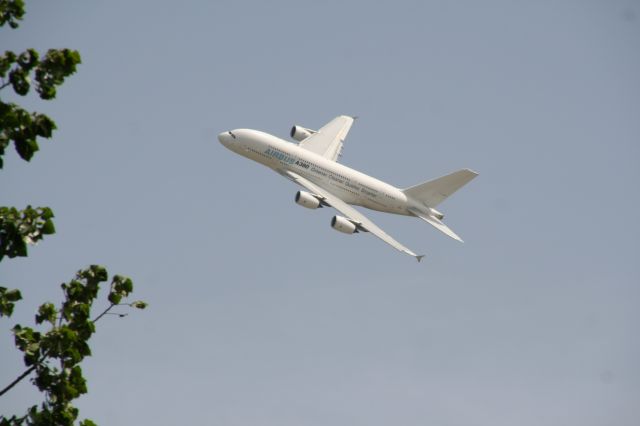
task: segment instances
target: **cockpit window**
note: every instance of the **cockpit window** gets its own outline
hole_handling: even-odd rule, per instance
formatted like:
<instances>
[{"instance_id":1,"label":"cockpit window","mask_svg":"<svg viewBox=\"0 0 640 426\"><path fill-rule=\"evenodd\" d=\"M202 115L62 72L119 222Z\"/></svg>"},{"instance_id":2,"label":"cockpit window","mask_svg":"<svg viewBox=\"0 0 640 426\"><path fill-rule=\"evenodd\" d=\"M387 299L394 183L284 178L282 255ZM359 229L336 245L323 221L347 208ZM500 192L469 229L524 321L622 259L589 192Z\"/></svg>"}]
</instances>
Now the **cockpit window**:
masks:
<instances>
[{"instance_id":1,"label":"cockpit window","mask_svg":"<svg viewBox=\"0 0 640 426\"><path fill-rule=\"evenodd\" d=\"M229 135L234 139L236 139L236 136L230 131L228 131Z\"/></svg>"}]
</instances>

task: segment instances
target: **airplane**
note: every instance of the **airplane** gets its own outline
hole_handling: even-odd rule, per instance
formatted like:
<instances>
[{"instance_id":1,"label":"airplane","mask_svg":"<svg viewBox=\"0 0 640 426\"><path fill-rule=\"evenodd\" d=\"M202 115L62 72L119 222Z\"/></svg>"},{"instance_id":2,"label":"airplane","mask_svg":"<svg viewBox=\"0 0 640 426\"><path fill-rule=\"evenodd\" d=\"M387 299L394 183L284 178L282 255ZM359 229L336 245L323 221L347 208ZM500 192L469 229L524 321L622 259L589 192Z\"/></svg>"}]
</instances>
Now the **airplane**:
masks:
<instances>
[{"instance_id":1,"label":"airplane","mask_svg":"<svg viewBox=\"0 0 640 426\"><path fill-rule=\"evenodd\" d=\"M418 217L450 237L461 242L461 238L442 222L444 215L435 208L448 197L478 175L473 170L464 169L405 189L401 189L341 164L337 162L341 155L344 141L356 117L340 115L316 131L297 125L292 126L290 136L299 143L292 143L267 133L249 129L239 129L219 133L218 138L222 145L234 152L264 165L304 188L296 193L294 202L306 208L315 209L327 206L332 207L344 216L336 215L331 220L331 228L346 234L369 232L396 249L416 258L419 263L425 255L418 255L394 239L351 205L361 206L373 210L407 216Z\"/></svg>"}]
</instances>

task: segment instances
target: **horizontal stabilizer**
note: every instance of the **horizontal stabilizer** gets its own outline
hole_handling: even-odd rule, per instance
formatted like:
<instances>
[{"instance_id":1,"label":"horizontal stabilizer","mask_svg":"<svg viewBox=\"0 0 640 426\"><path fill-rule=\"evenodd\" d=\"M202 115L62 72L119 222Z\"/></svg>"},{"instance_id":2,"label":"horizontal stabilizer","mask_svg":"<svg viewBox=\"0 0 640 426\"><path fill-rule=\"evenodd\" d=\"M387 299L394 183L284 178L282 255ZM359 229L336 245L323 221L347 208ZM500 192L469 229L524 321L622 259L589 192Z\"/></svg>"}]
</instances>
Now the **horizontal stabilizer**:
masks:
<instances>
[{"instance_id":1,"label":"horizontal stabilizer","mask_svg":"<svg viewBox=\"0 0 640 426\"><path fill-rule=\"evenodd\" d=\"M452 238L461 242L464 242L459 236L446 225L441 221L435 217L421 212L416 209L409 209L413 214L422 219L433 226L440 231Z\"/></svg>"},{"instance_id":2,"label":"horizontal stabilizer","mask_svg":"<svg viewBox=\"0 0 640 426\"><path fill-rule=\"evenodd\" d=\"M479 174L469 169L463 169L450 174L403 190L404 193L409 197L424 204L429 207L435 207Z\"/></svg>"}]
</instances>

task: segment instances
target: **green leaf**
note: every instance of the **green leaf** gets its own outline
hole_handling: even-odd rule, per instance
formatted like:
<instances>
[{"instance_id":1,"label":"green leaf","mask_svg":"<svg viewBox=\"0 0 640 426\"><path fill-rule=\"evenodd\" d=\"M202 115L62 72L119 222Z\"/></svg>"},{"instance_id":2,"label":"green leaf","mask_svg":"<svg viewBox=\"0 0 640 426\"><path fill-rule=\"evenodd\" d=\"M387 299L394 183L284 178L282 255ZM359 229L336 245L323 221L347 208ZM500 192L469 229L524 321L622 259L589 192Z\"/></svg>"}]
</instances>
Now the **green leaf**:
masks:
<instances>
[{"instance_id":1,"label":"green leaf","mask_svg":"<svg viewBox=\"0 0 640 426\"><path fill-rule=\"evenodd\" d=\"M48 207L42 207L40 208L39 208L41 216L43 220L47 220L53 218L54 216L53 211Z\"/></svg>"},{"instance_id":2,"label":"green leaf","mask_svg":"<svg viewBox=\"0 0 640 426\"><path fill-rule=\"evenodd\" d=\"M35 320L37 324L41 324L42 322L46 321L54 325L55 323L57 312L54 305L48 302L41 305L38 310Z\"/></svg>"},{"instance_id":3,"label":"green leaf","mask_svg":"<svg viewBox=\"0 0 640 426\"><path fill-rule=\"evenodd\" d=\"M131 306L138 309L145 309L148 305L146 302L138 300L131 303Z\"/></svg>"},{"instance_id":4,"label":"green leaf","mask_svg":"<svg viewBox=\"0 0 640 426\"><path fill-rule=\"evenodd\" d=\"M40 344L42 335L38 332L36 332L30 327L23 327L17 324L13 329L15 345L18 349L24 353L24 359L25 365L30 366L38 362L39 358Z\"/></svg>"},{"instance_id":5,"label":"green leaf","mask_svg":"<svg viewBox=\"0 0 640 426\"><path fill-rule=\"evenodd\" d=\"M107 280L108 278L108 273L105 267L98 265L92 265L91 264L90 269L92 273L98 281L103 282Z\"/></svg>"},{"instance_id":6,"label":"green leaf","mask_svg":"<svg viewBox=\"0 0 640 426\"><path fill-rule=\"evenodd\" d=\"M16 302L22 299L22 296L19 290L15 289L8 289L4 287L0 287L0 317L5 316L9 317L12 315L14 308Z\"/></svg>"},{"instance_id":7,"label":"green leaf","mask_svg":"<svg viewBox=\"0 0 640 426\"><path fill-rule=\"evenodd\" d=\"M8 23L10 27L14 29L19 26L18 21L22 19L25 13L24 8L24 0L2 0L0 3L0 27L7 23Z\"/></svg>"},{"instance_id":8,"label":"green leaf","mask_svg":"<svg viewBox=\"0 0 640 426\"><path fill-rule=\"evenodd\" d=\"M133 284L131 279L130 278L126 278L123 283L123 291L126 292L127 295L133 291Z\"/></svg>"},{"instance_id":9,"label":"green leaf","mask_svg":"<svg viewBox=\"0 0 640 426\"><path fill-rule=\"evenodd\" d=\"M15 92L21 96L25 96L29 92L30 86L30 79L27 72L22 68L14 68L9 74L9 80L11 83Z\"/></svg>"},{"instance_id":10,"label":"green leaf","mask_svg":"<svg viewBox=\"0 0 640 426\"><path fill-rule=\"evenodd\" d=\"M35 77L37 84L37 90L43 100L53 99L56 95L56 86L61 85L66 77L76 72L76 67L81 61L79 52L68 49L49 49L42 60L35 68Z\"/></svg>"},{"instance_id":11,"label":"green leaf","mask_svg":"<svg viewBox=\"0 0 640 426\"><path fill-rule=\"evenodd\" d=\"M50 220L46 220L41 229L41 231L43 235L47 235L54 234L55 232L55 227L52 221L49 219Z\"/></svg>"},{"instance_id":12,"label":"green leaf","mask_svg":"<svg viewBox=\"0 0 640 426\"><path fill-rule=\"evenodd\" d=\"M111 291L108 296L108 298L109 302L115 305L119 304L122 298L122 297L119 292Z\"/></svg>"},{"instance_id":13,"label":"green leaf","mask_svg":"<svg viewBox=\"0 0 640 426\"><path fill-rule=\"evenodd\" d=\"M16 150L22 159L26 161L30 161L33 156L33 154L39 150L39 147L37 143L34 139L24 139L20 138L15 140Z\"/></svg>"},{"instance_id":14,"label":"green leaf","mask_svg":"<svg viewBox=\"0 0 640 426\"><path fill-rule=\"evenodd\" d=\"M0 77L5 78L7 73L11 67L12 64L15 63L16 59L16 55L12 52L11 51L7 51L1 56L0 57Z\"/></svg>"},{"instance_id":15,"label":"green leaf","mask_svg":"<svg viewBox=\"0 0 640 426\"><path fill-rule=\"evenodd\" d=\"M34 133L42 137L47 138L51 138L53 130L57 129L56 128L55 122L45 115L37 113L33 113L33 125Z\"/></svg>"},{"instance_id":16,"label":"green leaf","mask_svg":"<svg viewBox=\"0 0 640 426\"><path fill-rule=\"evenodd\" d=\"M29 254L28 253L26 241L22 240L21 241L17 241L16 240L14 250L15 248L15 256L20 257L25 257Z\"/></svg>"},{"instance_id":17,"label":"green leaf","mask_svg":"<svg viewBox=\"0 0 640 426\"><path fill-rule=\"evenodd\" d=\"M52 221L53 213L50 208L42 208L34 209L28 205L25 209L20 211L13 207L0 207L0 261L5 256L12 258L18 256L26 256L27 252L27 244L32 244L42 239L45 234L55 232L55 228Z\"/></svg>"},{"instance_id":18,"label":"green leaf","mask_svg":"<svg viewBox=\"0 0 640 426\"><path fill-rule=\"evenodd\" d=\"M0 295L6 298L6 300L13 302L15 302L22 299L22 297L21 293L18 289L14 289L8 290L4 287L0 287Z\"/></svg>"},{"instance_id":19,"label":"green leaf","mask_svg":"<svg viewBox=\"0 0 640 426\"><path fill-rule=\"evenodd\" d=\"M33 49L29 49L21 53L18 57L18 64L27 72L33 68L38 62L39 57L38 52Z\"/></svg>"}]
</instances>

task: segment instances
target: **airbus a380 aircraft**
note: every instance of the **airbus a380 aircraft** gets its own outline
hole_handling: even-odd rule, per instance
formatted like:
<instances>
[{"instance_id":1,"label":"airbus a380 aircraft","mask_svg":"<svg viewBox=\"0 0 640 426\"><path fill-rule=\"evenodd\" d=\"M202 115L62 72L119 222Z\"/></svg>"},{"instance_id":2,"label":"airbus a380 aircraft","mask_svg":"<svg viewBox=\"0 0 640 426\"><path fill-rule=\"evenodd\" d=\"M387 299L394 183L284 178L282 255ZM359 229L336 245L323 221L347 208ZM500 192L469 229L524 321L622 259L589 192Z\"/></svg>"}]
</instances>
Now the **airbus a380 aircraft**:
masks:
<instances>
[{"instance_id":1,"label":"airbus a380 aircraft","mask_svg":"<svg viewBox=\"0 0 640 426\"><path fill-rule=\"evenodd\" d=\"M456 234L441 221L445 216L434 208L477 175L474 171L463 169L445 176L405 189L400 189L360 172L338 163L344 141L355 119L349 116L339 116L317 131L298 126L292 128L291 135L299 144L292 143L258 130L240 129L219 133L218 138L225 147L241 155L267 166L306 189L297 192L295 200L298 204L311 209L327 206L333 207L344 216L334 216L331 221L332 228L344 233L370 232L396 249L414 257L419 261L425 256L416 254L387 234L351 205L356 205L379 211L402 215L419 217L450 237L462 241Z\"/></svg>"}]
</instances>

